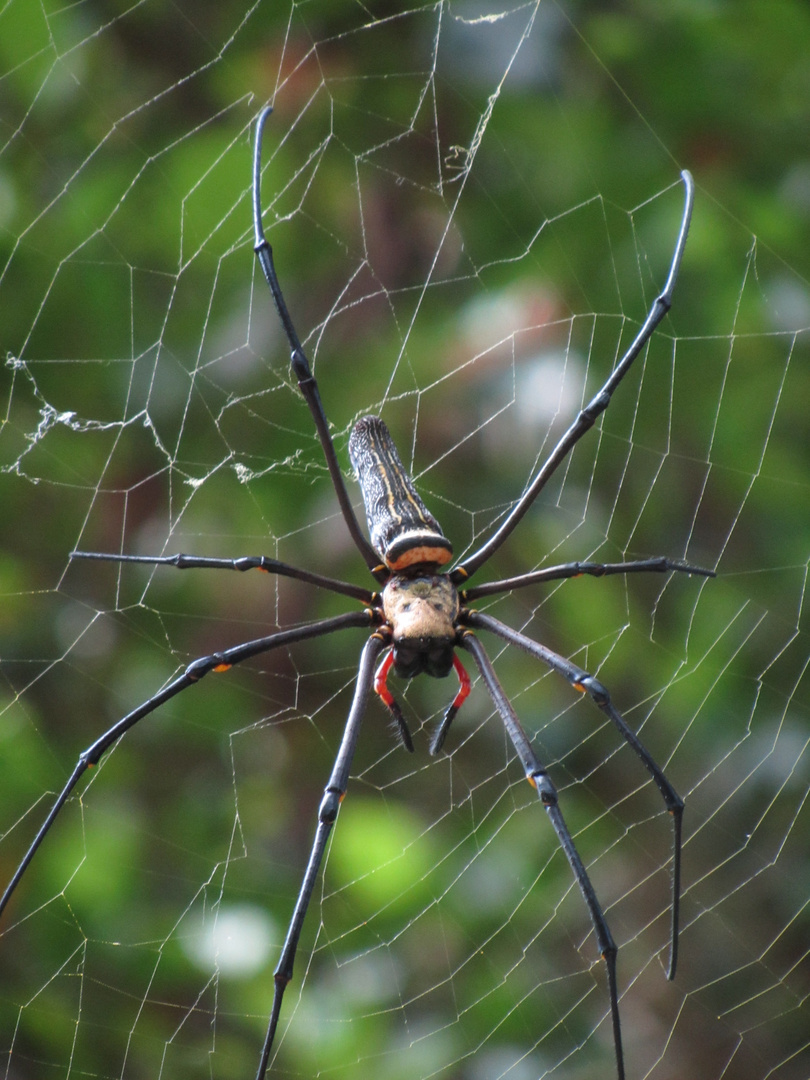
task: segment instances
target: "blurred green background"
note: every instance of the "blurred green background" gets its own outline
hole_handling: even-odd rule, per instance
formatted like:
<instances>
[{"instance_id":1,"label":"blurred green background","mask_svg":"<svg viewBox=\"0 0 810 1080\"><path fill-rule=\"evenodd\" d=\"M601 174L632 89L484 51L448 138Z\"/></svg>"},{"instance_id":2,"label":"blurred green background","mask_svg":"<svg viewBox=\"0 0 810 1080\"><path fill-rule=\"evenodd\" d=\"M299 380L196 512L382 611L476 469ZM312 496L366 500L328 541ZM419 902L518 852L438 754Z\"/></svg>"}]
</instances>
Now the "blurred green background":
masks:
<instances>
[{"instance_id":1,"label":"blurred green background","mask_svg":"<svg viewBox=\"0 0 810 1080\"><path fill-rule=\"evenodd\" d=\"M264 218L290 308L313 363L344 465L350 426L365 411L382 412L426 500L461 553L477 544L527 483L539 458L626 347L665 278L683 204L678 170L689 166L698 182L696 213L672 313L604 416L480 580L578 558L682 557L718 570L718 579L581 579L500 599L493 613L597 673L687 801L681 962L676 982L666 983L670 831L656 788L596 710L526 658L492 645L500 677L561 791L565 813L617 937L628 1077L805 1079L808 1075L807 651L810 151L810 14L801 2L341 3L326 0L66 6L9 0L0 13L0 344L3 350L0 731L0 881L8 880L82 749L196 656L352 606L285 580L71 561L71 551L271 555L365 585L364 565L345 535L307 411L288 372L288 351L251 249L251 125L263 103L276 105L265 135ZM351 630L210 678L143 722L76 791L18 890L0 931L0 1061L6 1077L253 1077L270 1007L273 973L350 697L362 634ZM383 708L371 702L346 801L303 934L270 1075L423 1078L611 1077L614 1069L603 969L567 864L478 685L438 758L427 757L428 738L454 687L426 679L396 688L416 737L413 758L394 743Z\"/></svg>"}]
</instances>

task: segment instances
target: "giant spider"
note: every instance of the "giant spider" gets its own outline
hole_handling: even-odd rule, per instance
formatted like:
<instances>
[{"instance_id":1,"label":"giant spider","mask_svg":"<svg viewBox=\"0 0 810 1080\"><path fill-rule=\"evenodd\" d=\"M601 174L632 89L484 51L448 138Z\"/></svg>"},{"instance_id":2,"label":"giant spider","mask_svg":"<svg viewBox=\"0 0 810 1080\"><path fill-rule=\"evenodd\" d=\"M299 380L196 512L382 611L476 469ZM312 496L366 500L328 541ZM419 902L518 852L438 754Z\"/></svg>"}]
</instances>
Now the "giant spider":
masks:
<instances>
[{"instance_id":1,"label":"giant spider","mask_svg":"<svg viewBox=\"0 0 810 1080\"><path fill-rule=\"evenodd\" d=\"M559 807L557 792L520 722L475 631L487 631L533 655L594 701L649 771L673 820L671 920L668 978L673 979L677 961L683 800L615 707L606 688L590 674L543 645L469 605L476 599L539 583L575 577L674 571L711 576L713 572L663 557L618 563L572 562L473 587L466 584L508 538L567 454L609 405L613 393L669 309L689 229L694 193L691 174L681 172L686 194L683 215L666 282L634 340L601 389L578 414L498 528L480 548L447 571L444 567L452 561L452 546L418 496L382 420L370 415L359 420L352 433L348 449L362 489L371 542L364 536L347 493L316 382L284 300L262 224L260 196L262 133L270 107L258 117L253 164L253 211L255 250L289 342L292 368L313 417L345 524L378 587L375 591L303 570L264 556L223 559L185 555L154 557L75 552L74 557L190 568L257 569L294 578L359 601L362 609L272 634L195 660L175 679L119 721L84 750L0 900L0 914L80 777L132 726L212 671L222 672L256 655L350 627L371 630L360 655L354 694L339 749L319 809L315 837L276 971L272 1009L256 1076L262 1080L266 1074L286 986L292 979L294 956L326 846L347 786L361 721L372 686L392 714L400 740L408 751L414 751L407 724L386 683L390 669L404 679L423 673L442 678L455 669L460 686L432 740L431 753L440 751L454 716L469 693L469 679L455 650L470 652L523 767L550 820L588 908L600 954L605 961L618 1078L625 1078L616 975L617 948L589 877Z\"/></svg>"}]
</instances>

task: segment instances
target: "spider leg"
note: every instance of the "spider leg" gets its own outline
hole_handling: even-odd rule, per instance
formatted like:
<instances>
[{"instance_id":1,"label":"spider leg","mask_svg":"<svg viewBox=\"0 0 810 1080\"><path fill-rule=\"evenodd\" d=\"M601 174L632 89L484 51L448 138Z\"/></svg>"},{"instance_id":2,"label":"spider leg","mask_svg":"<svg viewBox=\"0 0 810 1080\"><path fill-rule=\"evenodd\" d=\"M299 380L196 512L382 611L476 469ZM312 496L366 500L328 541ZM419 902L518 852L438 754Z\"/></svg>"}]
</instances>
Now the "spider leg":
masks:
<instances>
[{"instance_id":1,"label":"spider leg","mask_svg":"<svg viewBox=\"0 0 810 1080\"><path fill-rule=\"evenodd\" d=\"M291 350L291 366L312 415L345 523L354 542L372 572L380 579L383 574L380 558L363 534L351 504L337 459L317 383L290 315L275 271L272 248L265 236L263 228L260 191L261 177L262 135L264 126L273 108L268 106L262 110L257 120L253 170L253 211L255 242L254 249L271 292Z\"/></svg>"},{"instance_id":2,"label":"spider leg","mask_svg":"<svg viewBox=\"0 0 810 1080\"><path fill-rule=\"evenodd\" d=\"M228 569L242 572L252 569L258 569L267 573L294 578L327 590L345 595L369 604L375 599L370 591L362 587L298 568L266 556L247 556L232 559L190 555L181 553L167 556L145 556L72 551L71 558L124 563L139 563L151 565L168 565L180 569L202 568L217 569Z\"/></svg>"},{"instance_id":3,"label":"spider leg","mask_svg":"<svg viewBox=\"0 0 810 1080\"><path fill-rule=\"evenodd\" d=\"M565 677L576 690L589 694L596 705L610 720L650 773L672 818L673 830L673 858L672 873L670 951L667 978L672 981L675 974L678 952L681 876L682 822L684 803L660 767L612 703L609 693L603 684L585 671L543 645L514 630L493 617L477 612L468 612L464 621L468 626L489 630L504 640L521 648L543 661L547 666Z\"/></svg>"},{"instance_id":4,"label":"spider leg","mask_svg":"<svg viewBox=\"0 0 810 1080\"><path fill-rule=\"evenodd\" d=\"M597 577L615 575L625 575L638 572L679 572L709 577L716 577L715 571L691 565L678 560L672 560L664 556L618 563L574 562L545 568L507 579L490 582L463 591L464 602L534 584L588 575Z\"/></svg>"},{"instance_id":5,"label":"spider leg","mask_svg":"<svg viewBox=\"0 0 810 1080\"><path fill-rule=\"evenodd\" d=\"M375 675L374 689L393 716L401 740L406 749L413 753L414 749L410 733L399 705L387 686L387 679L394 662L394 653L392 649L381 663ZM453 700L445 712L444 716L431 741L429 751L434 757L441 750L451 723L470 693L470 679L462 663L454 652L452 662L459 681L459 688Z\"/></svg>"},{"instance_id":6,"label":"spider leg","mask_svg":"<svg viewBox=\"0 0 810 1080\"><path fill-rule=\"evenodd\" d=\"M387 679L394 662L394 651L390 650L377 669L374 681L374 690L388 709L394 720L399 738L406 750L413 753L414 748L410 732L400 707L387 686Z\"/></svg>"},{"instance_id":7,"label":"spider leg","mask_svg":"<svg viewBox=\"0 0 810 1080\"><path fill-rule=\"evenodd\" d=\"M442 748L451 724L462 705L470 694L470 681L469 676L459 658L454 653L453 660L453 665L459 680L459 689L455 697L445 713L441 723L437 729L431 742L429 750L431 755L437 755Z\"/></svg>"},{"instance_id":8,"label":"spider leg","mask_svg":"<svg viewBox=\"0 0 810 1080\"><path fill-rule=\"evenodd\" d=\"M347 789L349 775L360 727L374 676L375 663L385 643L381 635L373 634L363 647L353 699L336 759L319 808L317 829L302 883L274 977L274 994L270 1019L257 1073L256 1080L264 1080L277 1027L284 992L292 977L294 960L303 924L312 895L328 839Z\"/></svg>"},{"instance_id":9,"label":"spider leg","mask_svg":"<svg viewBox=\"0 0 810 1080\"><path fill-rule=\"evenodd\" d=\"M483 565L505 541L531 506L547 482L578 441L591 427L608 406L613 393L671 306L673 294L689 229L694 198L694 183L690 173L684 169L681 174L685 188L685 203L679 232L664 289L655 300L639 332L603 386L568 428L537 473L529 486L497 530L481 548L457 566L450 575L455 585L460 585Z\"/></svg>"},{"instance_id":10,"label":"spider leg","mask_svg":"<svg viewBox=\"0 0 810 1080\"><path fill-rule=\"evenodd\" d=\"M599 951L606 963L608 987L618 1080L625 1080L616 973L617 948L592 884L558 805L558 794L545 769L536 756L529 740L498 680L487 653L478 638L468 630L462 634L459 644L472 653L490 695L524 768L527 779L535 789L550 819L560 844L568 860L590 915Z\"/></svg>"},{"instance_id":11,"label":"spider leg","mask_svg":"<svg viewBox=\"0 0 810 1080\"><path fill-rule=\"evenodd\" d=\"M134 725L177 694L198 682L211 671L222 672L250 658L289 644L325 635L344 628L369 626L370 611L352 612L291 629L282 631L199 658L188 665L183 673L141 705L118 721L81 754L67 782L55 801L50 811L0 899L0 916L5 908L20 880L76 784L87 769L97 764L106 751Z\"/></svg>"}]
</instances>

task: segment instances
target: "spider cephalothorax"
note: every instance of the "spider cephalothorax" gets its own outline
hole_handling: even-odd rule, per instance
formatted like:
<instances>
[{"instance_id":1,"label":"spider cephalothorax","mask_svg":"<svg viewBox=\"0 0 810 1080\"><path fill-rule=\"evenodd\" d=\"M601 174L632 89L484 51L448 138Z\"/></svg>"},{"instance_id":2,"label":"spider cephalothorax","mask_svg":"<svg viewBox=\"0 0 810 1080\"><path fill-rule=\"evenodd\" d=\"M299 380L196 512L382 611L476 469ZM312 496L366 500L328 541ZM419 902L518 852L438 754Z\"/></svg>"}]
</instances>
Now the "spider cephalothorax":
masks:
<instances>
[{"instance_id":1,"label":"spider cephalothorax","mask_svg":"<svg viewBox=\"0 0 810 1080\"><path fill-rule=\"evenodd\" d=\"M469 694L470 684L469 677L455 651L460 642L460 621L461 608L458 591L448 575L435 572L435 567L425 564L417 564L408 571L392 575L383 589L376 615L381 622L377 634L391 648L376 671L374 689L393 716L401 740L408 751L413 751L413 744L407 724L400 708L387 685L387 679L391 669L401 678L409 679L423 673L444 679L454 668L459 680L459 689L431 743L431 753L435 754L442 746L450 723Z\"/></svg>"},{"instance_id":2,"label":"spider cephalothorax","mask_svg":"<svg viewBox=\"0 0 810 1080\"><path fill-rule=\"evenodd\" d=\"M253 177L255 250L291 347L291 366L313 417L345 525L381 592L258 555L229 559L181 554L155 557L74 552L75 557L169 565L179 568L259 570L296 579L359 601L362 609L274 633L195 660L163 688L113 725L84 751L0 899L0 914L80 777L132 726L212 671L221 672L252 657L348 628L366 630L353 698L332 772L326 785L307 866L275 973L273 1004L256 1077L265 1077L274 1043L285 988L290 981L301 930L332 827L347 786L360 725L372 687L391 711L404 746L413 751L410 732L386 682L390 669L405 679L424 673L441 678L455 669L461 685L430 745L434 754L441 748L451 722L470 690L470 681L455 651L464 648L472 657L523 768L551 822L588 909L599 951L606 963L617 1076L623 1080L624 1072L616 974L616 946L595 892L558 805L557 793L500 683L476 631L486 631L530 654L591 698L646 767L673 819L673 846L669 978L674 976L677 956L680 879L682 801L663 772L615 707L601 682L559 654L468 604L480 597L574 576L679 571L710 576L712 572L664 556L618 563L573 562L532 571L513 578L468 587L467 583L511 534L557 468L610 403L611 396L669 309L687 237L693 201L693 182L687 171L682 173L686 196L681 225L664 288L653 304L635 338L590 402L582 408L494 533L478 549L446 572L442 568L452 561L452 546L418 495L382 420L364 416L353 429L349 450L362 490L371 541L365 537L348 495L317 385L282 294L262 224L260 190L262 129L271 109L265 109L258 118Z\"/></svg>"},{"instance_id":3,"label":"spider cephalothorax","mask_svg":"<svg viewBox=\"0 0 810 1080\"><path fill-rule=\"evenodd\" d=\"M458 592L446 574L429 573L427 567L422 567L411 575L394 574L383 589L382 602L386 625L390 627L395 673L402 678L412 678L422 672L441 679L452 671L454 651L457 637L457 623L460 607Z\"/></svg>"}]
</instances>

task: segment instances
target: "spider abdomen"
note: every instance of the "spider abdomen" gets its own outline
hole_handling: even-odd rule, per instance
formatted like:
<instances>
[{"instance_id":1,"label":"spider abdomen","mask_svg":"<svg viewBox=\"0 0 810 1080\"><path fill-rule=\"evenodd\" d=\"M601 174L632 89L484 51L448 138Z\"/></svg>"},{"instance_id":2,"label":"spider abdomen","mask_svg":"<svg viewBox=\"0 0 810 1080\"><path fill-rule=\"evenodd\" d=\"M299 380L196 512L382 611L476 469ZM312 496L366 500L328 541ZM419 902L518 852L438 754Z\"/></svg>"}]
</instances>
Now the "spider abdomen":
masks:
<instances>
[{"instance_id":1,"label":"spider abdomen","mask_svg":"<svg viewBox=\"0 0 810 1080\"><path fill-rule=\"evenodd\" d=\"M349 442L349 454L361 486L372 546L390 570L399 571L413 565L425 563L441 566L452 558L452 544L443 534L440 526L424 505L402 463L387 427L379 417L369 415L361 418L354 427Z\"/></svg>"}]
</instances>

